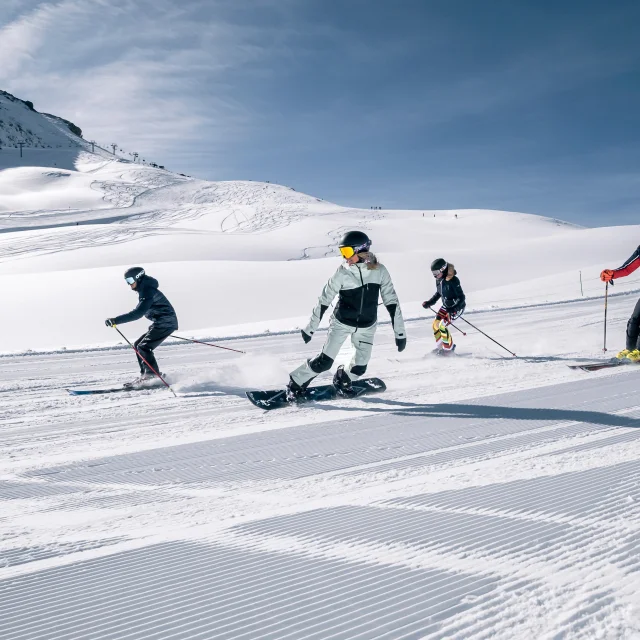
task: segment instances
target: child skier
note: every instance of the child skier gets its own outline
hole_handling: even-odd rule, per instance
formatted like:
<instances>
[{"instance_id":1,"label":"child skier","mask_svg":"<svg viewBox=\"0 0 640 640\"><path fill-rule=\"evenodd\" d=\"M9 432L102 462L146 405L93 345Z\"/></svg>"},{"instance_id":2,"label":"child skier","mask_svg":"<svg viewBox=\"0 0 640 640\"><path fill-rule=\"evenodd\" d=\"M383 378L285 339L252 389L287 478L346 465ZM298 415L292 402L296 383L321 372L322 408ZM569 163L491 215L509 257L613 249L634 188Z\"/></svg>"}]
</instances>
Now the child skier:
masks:
<instances>
[{"instance_id":1,"label":"child skier","mask_svg":"<svg viewBox=\"0 0 640 640\"><path fill-rule=\"evenodd\" d=\"M353 395L352 381L364 375L371 356L376 325L379 294L390 315L398 351L404 351L406 344L405 327L398 299L388 271L370 251L371 241L366 234L360 231L349 231L343 238L339 246L340 253L345 260L325 286L308 324L301 334L305 344L310 341L322 318L337 294L339 299L331 319L327 338L320 354L306 362L292 372L286 395L290 401L304 394L308 385L317 375L330 369L345 340L350 337L355 352L347 371L339 365L332 383L341 395Z\"/></svg>"},{"instance_id":2,"label":"child skier","mask_svg":"<svg viewBox=\"0 0 640 640\"><path fill-rule=\"evenodd\" d=\"M621 359L625 358L634 362L640 361L640 299L636 304L633 312L627 323L626 336L626 348L617 354L617 358ZM608 282L618 278L624 277L632 273L640 267L640 245L636 250L624 263L624 264L616 269L606 269L602 271L600 276L602 281Z\"/></svg>"},{"instance_id":3,"label":"child skier","mask_svg":"<svg viewBox=\"0 0 640 640\"><path fill-rule=\"evenodd\" d=\"M106 326L111 327L140 319L144 316L152 322L147 332L134 343L136 350L141 376L131 383L124 385L134 387L152 385L157 379L156 373L160 373L153 351L157 347L178 328L177 316L173 307L166 297L158 288L158 280L147 275L142 267L132 267L125 272L124 276L127 284L138 293L139 299L138 305L130 312L105 321Z\"/></svg>"},{"instance_id":4,"label":"child skier","mask_svg":"<svg viewBox=\"0 0 640 640\"><path fill-rule=\"evenodd\" d=\"M431 298L422 304L423 308L430 308L442 297L442 304L433 322L432 326L437 347L435 352L450 353L454 351L455 347L451 333L447 327L451 321L462 314L466 306L465 296L453 264L449 264L444 259L440 258L433 261L431 265L431 270L436 282L437 291Z\"/></svg>"}]
</instances>

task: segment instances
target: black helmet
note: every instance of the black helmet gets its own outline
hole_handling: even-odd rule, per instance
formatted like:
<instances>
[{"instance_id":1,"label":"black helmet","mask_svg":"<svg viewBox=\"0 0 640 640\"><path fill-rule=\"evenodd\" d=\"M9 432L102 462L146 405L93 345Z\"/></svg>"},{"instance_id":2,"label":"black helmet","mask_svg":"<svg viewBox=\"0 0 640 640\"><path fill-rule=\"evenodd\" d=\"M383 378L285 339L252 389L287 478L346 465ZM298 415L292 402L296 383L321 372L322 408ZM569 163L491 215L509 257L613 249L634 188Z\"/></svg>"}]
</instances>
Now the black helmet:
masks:
<instances>
[{"instance_id":1,"label":"black helmet","mask_svg":"<svg viewBox=\"0 0 640 640\"><path fill-rule=\"evenodd\" d=\"M339 245L340 249L347 247L352 248L354 253L357 253L369 251L372 243L368 236L364 232L358 231L348 231L343 237Z\"/></svg>"},{"instance_id":2,"label":"black helmet","mask_svg":"<svg viewBox=\"0 0 640 640\"><path fill-rule=\"evenodd\" d=\"M431 267L431 271L435 278L440 278L444 276L446 271L448 267L448 263L442 258L438 258L432 262Z\"/></svg>"},{"instance_id":3,"label":"black helmet","mask_svg":"<svg viewBox=\"0 0 640 640\"><path fill-rule=\"evenodd\" d=\"M141 267L131 267L125 271L124 277L128 284L130 285L138 281L145 275L145 270Z\"/></svg>"}]
</instances>

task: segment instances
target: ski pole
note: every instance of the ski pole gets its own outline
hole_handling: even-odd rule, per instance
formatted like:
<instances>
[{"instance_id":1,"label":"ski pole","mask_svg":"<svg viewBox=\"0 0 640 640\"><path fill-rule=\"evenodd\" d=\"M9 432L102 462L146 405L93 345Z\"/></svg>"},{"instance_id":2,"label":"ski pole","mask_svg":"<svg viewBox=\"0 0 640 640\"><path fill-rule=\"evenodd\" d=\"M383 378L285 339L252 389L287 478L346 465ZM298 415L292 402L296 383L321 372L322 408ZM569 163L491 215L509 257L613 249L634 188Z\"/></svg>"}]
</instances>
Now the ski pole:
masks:
<instances>
[{"instance_id":1,"label":"ski pole","mask_svg":"<svg viewBox=\"0 0 640 640\"><path fill-rule=\"evenodd\" d=\"M457 330L465 336L467 335L466 333L450 321L448 324ZM434 314L437 318L438 314L438 313L434 311L431 307L428 307Z\"/></svg>"},{"instance_id":2,"label":"ski pole","mask_svg":"<svg viewBox=\"0 0 640 640\"><path fill-rule=\"evenodd\" d=\"M171 334L173 335L171 337L182 340L214 347L231 351L243 354L247 353L246 352L239 350L214 344L193 339L186 338Z\"/></svg>"},{"instance_id":3,"label":"ski pole","mask_svg":"<svg viewBox=\"0 0 640 640\"><path fill-rule=\"evenodd\" d=\"M608 297L608 293L609 281L607 281L605 288L605 295L604 318L604 336L603 353L607 351L606 345L607 327L607 317Z\"/></svg>"},{"instance_id":4,"label":"ski pole","mask_svg":"<svg viewBox=\"0 0 640 640\"><path fill-rule=\"evenodd\" d=\"M464 321L483 335L489 339L502 348L515 357L517 357L517 355L492 338L477 327L463 317L460 318Z\"/></svg>"},{"instance_id":5,"label":"ski pole","mask_svg":"<svg viewBox=\"0 0 640 640\"><path fill-rule=\"evenodd\" d=\"M177 396L174 391L171 387L162 377L147 361L140 353L136 348L117 327L116 325L111 325L121 336L125 340L138 356L149 368L163 383L173 394L176 398Z\"/></svg>"}]
</instances>

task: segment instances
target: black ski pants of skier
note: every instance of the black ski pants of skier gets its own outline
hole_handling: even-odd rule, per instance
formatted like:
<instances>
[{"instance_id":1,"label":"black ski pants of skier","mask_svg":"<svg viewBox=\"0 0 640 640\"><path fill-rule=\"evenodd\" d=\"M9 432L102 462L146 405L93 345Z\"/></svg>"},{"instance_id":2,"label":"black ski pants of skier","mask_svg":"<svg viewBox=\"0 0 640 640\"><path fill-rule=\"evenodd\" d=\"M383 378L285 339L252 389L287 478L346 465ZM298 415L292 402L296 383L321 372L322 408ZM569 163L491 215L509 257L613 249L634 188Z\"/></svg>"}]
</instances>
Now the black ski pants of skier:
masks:
<instances>
[{"instance_id":1,"label":"black ski pants of skier","mask_svg":"<svg viewBox=\"0 0 640 640\"><path fill-rule=\"evenodd\" d=\"M134 345L137 351L137 357L140 368L141 374L149 373L153 373L145 363L142 358L158 373L160 373L156 359L153 352L157 347L177 329L177 326L159 326L151 325L146 333L135 341Z\"/></svg>"},{"instance_id":2,"label":"black ski pants of skier","mask_svg":"<svg viewBox=\"0 0 640 640\"><path fill-rule=\"evenodd\" d=\"M631 350L640 349L640 299L639 299L631 316L628 321L626 335L626 349Z\"/></svg>"}]
</instances>

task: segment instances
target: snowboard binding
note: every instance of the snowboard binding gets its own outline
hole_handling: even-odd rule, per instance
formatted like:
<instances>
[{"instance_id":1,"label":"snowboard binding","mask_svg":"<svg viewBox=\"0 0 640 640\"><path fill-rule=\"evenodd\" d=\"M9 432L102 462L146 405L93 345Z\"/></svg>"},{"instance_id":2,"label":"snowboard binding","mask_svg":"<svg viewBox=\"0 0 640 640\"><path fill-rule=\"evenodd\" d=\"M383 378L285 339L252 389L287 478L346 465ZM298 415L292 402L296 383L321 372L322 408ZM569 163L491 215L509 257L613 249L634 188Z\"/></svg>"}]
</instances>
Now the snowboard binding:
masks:
<instances>
[{"instance_id":1,"label":"snowboard binding","mask_svg":"<svg viewBox=\"0 0 640 640\"><path fill-rule=\"evenodd\" d=\"M357 392L353 387L351 379L345 370L343 365L340 365L335 374L333 380L333 384L338 394L347 397L352 397L358 394Z\"/></svg>"}]
</instances>

